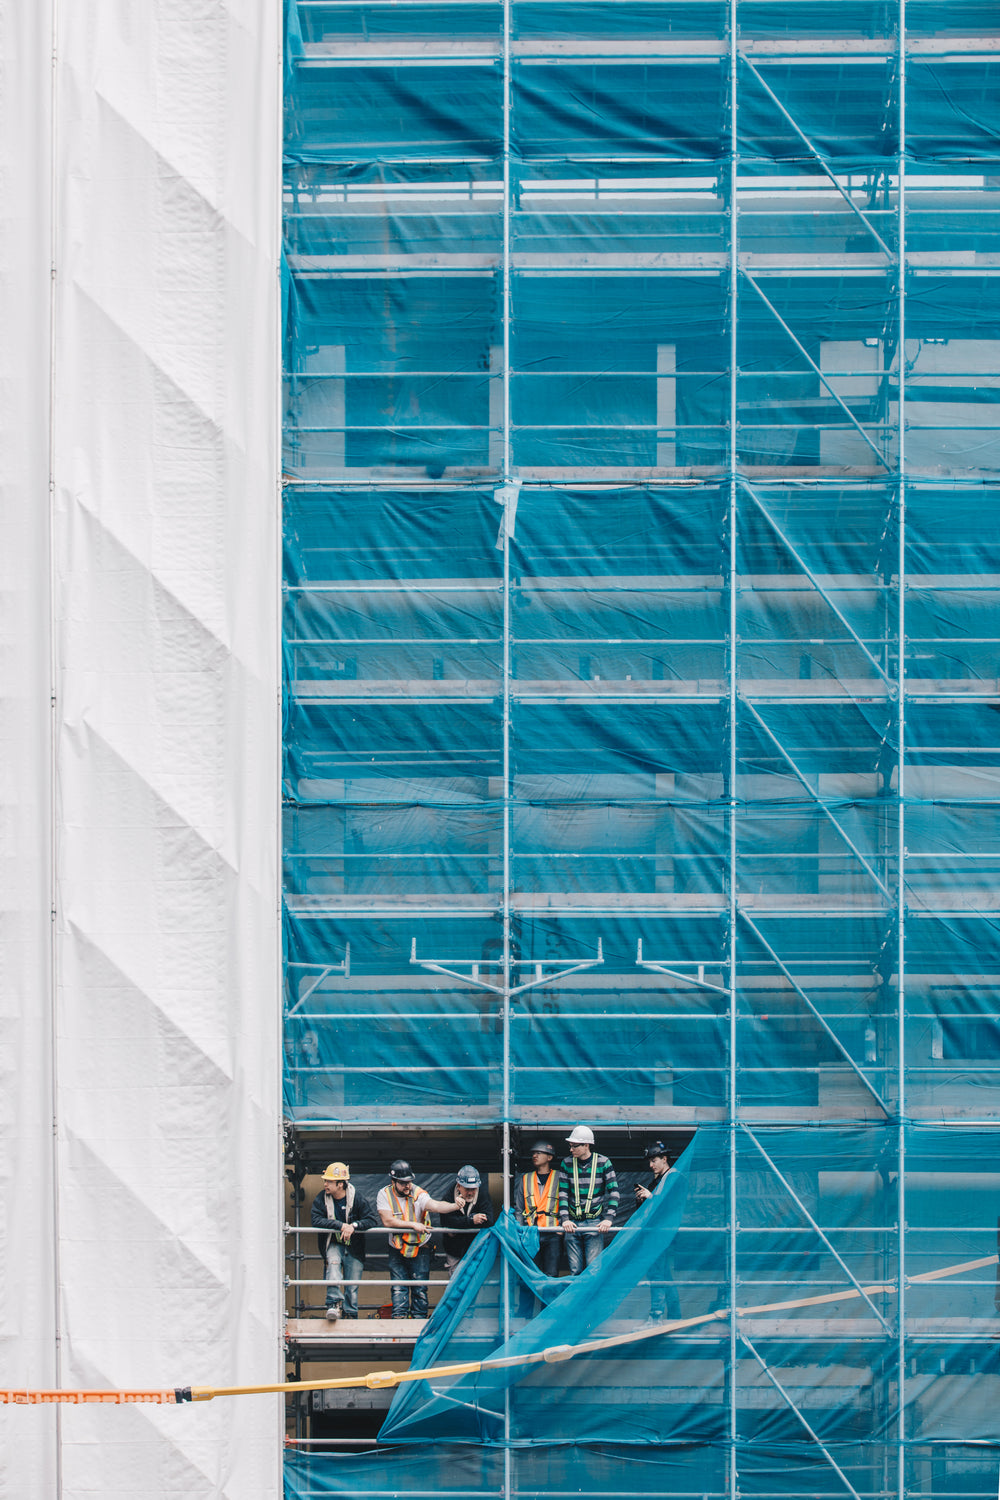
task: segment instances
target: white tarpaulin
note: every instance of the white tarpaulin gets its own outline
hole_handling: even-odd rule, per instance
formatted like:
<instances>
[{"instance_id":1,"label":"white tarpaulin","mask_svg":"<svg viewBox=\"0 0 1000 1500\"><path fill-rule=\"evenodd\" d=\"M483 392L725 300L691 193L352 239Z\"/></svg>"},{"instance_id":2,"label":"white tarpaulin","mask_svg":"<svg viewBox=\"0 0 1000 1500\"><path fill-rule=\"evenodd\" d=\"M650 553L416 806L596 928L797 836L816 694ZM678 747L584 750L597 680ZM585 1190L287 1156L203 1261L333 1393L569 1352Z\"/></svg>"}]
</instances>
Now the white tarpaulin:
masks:
<instances>
[{"instance_id":1,"label":"white tarpaulin","mask_svg":"<svg viewBox=\"0 0 1000 1500\"><path fill-rule=\"evenodd\" d=\"M0 14L0 489L0 1271L0 1382L48 1387L56 1378L54 1240L52 1227L51 954L49 564L48 560L50 227L49 214L51 40L48 7L22 4ZM0 1496L47 1500L56 1493L55 1412L49 1409L0 1407Z\"/></svg>"},{"instance_id":2,"label":"white tarpaulin","mask_svg":"<svg viewBox=\"0 0 1000 1500\"><path fill-rule=\"evenodd\" d=\"M4 1384L121 1387L250 1382L280 1379L280 1189L277 835L278 655L277 421L280 8L273 0L77 0L56 6L55 102L49 111L48 8L8 1L0 42L4 85L3 182L18 185L17 205L4 201L3 271L25 280L6 289L3 618L4 782L3 922L13 941L3 999L2 1203L8 1298L0 1328ZM275 1498L280 1490L280 1414L276 1397L171 1407L4 1409L4 1495ZM49 208L53 182L53 341L49 360ZM49 973L49 902L54 906L53 972ZM49 688L55 692L50 781ZM51 587L48 535L51 411Z\"/></svg>"}]
</instances>

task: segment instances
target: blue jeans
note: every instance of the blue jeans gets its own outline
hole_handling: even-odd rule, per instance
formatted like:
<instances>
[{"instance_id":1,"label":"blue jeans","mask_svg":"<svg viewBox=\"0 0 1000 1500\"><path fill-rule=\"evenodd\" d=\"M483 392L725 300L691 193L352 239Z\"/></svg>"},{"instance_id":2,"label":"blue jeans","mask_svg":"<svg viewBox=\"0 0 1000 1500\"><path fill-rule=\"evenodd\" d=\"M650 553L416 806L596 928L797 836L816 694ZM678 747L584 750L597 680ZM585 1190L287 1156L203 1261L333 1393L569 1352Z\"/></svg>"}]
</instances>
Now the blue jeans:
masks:
<instances>
[{"instance_id":1,"label":"blue jeans","mask_svg":"<svg viewBox=\"0 0 1000 1500\"><path fill-rule=\"evenodd\" d=\"M390 1244L388 1248L389 1277L393 1283L411 1280L428 1280L431 1260L431 1248L429 1244L422 1247L414 1257L406 1257ZM391 1289L392 1311L393 1318L426 1318L428 1314L428 1299L426 1286L416 1286L410 1287L393 1285Z\"/></svg>"},{"instance_id":2,"label":"blue jeans","mask_svg":"<svg viewBox=\"0 0 1000 1500\"><path fill-rule=\"evenodd\" d=\"M356 1281L361 1278L365 1263L353 1253L348 1246L331 1238L326 1252L325 1275L327 1283L326 1294L326 1308L341 1305L343 1317L358 1319L358 1286L342 1286L342 1280Z\"/></svg>"},{"instance_id":3,"label":"blue jeans","mask_svg":"<svg viewBox=\"0 0 1000 1500\"><path fill-rule=\"evenodd\" d=\"M597 1231L596 1225L578 1224L574 1233L565 1233L564 1240L569 1264L570 1274L574 1276L581 1274L585 1266L589 1266L600 1254L605 1247L606 1235Z\"/></svg>"}]
</instances>

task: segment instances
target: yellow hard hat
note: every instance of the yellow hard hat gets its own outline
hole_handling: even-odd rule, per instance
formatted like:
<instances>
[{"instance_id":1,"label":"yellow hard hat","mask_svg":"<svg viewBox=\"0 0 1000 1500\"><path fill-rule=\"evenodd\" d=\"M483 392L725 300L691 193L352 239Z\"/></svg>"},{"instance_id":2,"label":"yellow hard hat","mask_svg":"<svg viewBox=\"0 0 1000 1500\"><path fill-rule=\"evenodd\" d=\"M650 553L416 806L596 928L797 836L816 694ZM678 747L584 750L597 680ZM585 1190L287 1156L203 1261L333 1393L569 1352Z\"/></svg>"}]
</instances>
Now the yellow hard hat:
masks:
<instances>
[{"instance_id":1,"label":"yellow hard hat","mask_svg":"<svg viewBox=\"0 0 1000 1500\"><path fill-rule=\"evenodd\" d=\"M335 1180L350 1181L350 1169L345 1163L337 1161L332 1163L327 1167L322 1175L324 1180Z\"/></svg>"}]
</instances>

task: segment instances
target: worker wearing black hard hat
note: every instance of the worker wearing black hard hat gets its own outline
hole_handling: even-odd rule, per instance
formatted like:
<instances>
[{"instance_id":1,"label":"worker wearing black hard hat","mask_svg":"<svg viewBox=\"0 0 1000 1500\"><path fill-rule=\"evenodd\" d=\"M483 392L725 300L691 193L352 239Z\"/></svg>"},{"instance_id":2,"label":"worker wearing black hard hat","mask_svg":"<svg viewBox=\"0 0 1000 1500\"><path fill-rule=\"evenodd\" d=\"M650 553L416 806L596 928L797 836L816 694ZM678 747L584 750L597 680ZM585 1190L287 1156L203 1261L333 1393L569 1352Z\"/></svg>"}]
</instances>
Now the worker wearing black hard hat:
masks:
<instances>
[{"instance_id":1,"label":"worker wearing black hard hat","mask_svg":"<svg viewBox=\"0 0 1000 1500\"><path fill-rule=\"evenodd\" d=\"M537 1139L530 1148L532 1170L519 1174L515 1189L515 1216L518 1223L539 1228L540 1246L534 1262L548 1276L557 1276L562 1240L558 1219L558 1174L553 1165L555 1154L554 1146L548 1140Z\"/></svg>"},{"instance_id":2,"label":"worker wearing black hard hat","mask_svg":"<svg viewBox=\"0 0 1000 1500\"><path fill-rule=\"evenodd\" d=\"M398 1159L391 1164L389 1171L390 1183L377 1194L376 1207L384 1227L397 1231L389 1236L388 1254L393 1318L426 1318L428 1314L427 1282L429 1278L431 1259L431 1213L452 1214L459 1211L461 1203L435 1200L424 1190L416 1186L409 1161ZM396 1285L407 1282L423 1283L418 1285Z\"/></svg>"},{"instance_id":3,"label":"worker wearing black hard hat","mask_svg":"<svg viewBox=\"0 0 1000 1500\"><path fill-rule=\"evenodd\" d=\"M655 1320L677 1320L681 1316L679 1298L673 1278L671 1255L667 1252L655 1260L650 1268L651 1317ZM649 1174L638 1176L635 1186L637 1206L664 1190L672 1170L665 1144L659 1139L647 1144L645 1153L649 1166Z\"/></svg>"},{"instance_id":4,"label":"worker wearing black hard hat","mask_svg":"<svg viewBox=\"0 0 1000 1500\"><path fill-rule=\"evenodd\" d=\"M533 1261L546 1276L554 1277L558 1274L563 1235L558 1224L559 1173L554 1167L555 1147L547 1139L536 1139L530 1147L531 1170L520 1173L516 1179L514 1205L516 1221L520 1224L537 1228L539 1232L539 1248ZM529 1286L521 1283L517 1310L518 1316L530 1318L539 1306Z\"/></svg>"}]
</instances>

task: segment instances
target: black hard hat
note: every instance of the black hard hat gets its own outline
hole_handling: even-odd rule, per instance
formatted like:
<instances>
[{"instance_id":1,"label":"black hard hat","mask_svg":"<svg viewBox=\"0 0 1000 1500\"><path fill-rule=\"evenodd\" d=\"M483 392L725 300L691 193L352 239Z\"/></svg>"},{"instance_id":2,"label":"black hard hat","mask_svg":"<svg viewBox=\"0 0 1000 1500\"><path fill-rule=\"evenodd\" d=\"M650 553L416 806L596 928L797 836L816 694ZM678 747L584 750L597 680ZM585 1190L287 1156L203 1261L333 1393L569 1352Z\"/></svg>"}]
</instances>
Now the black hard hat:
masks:
<instances>
[{"instance_id":1,"label":"black hard hat","mask_svg":"<svg viewBox=\"0 0 1000 1500\"><path fill-rule=\"evenodd\" d=\"M543 1140L536 1140L532 1145L530 1149L530 1154L541 1153L545 1153L554 1159L555 1151L553 1146L549 1141Z\"/></svg>"},{"instance_id":2,"label":"black hard hat","mask_svg":"<svg viewBox=\"0 0 1000 1500\"><path fill-rule=\"evenodd\" d=\"M389 1171L390 1178L396 1181L412 1181L414 1175L410 1164L404 1159L396 1159L391 1165Z\"/></svg>"},{"instance_id":3,"label":"black hard hat","mask_svg":"<svg viewBox=\"0 0 1000 1500\"><path fill-rule=\"evenodd\" d=\"M661 1141L655 1141L648 1144L643 1154L648 1158L659 1157L668 1158L668 1153L665 1144Z\"/></svg>"}]
</instances>

